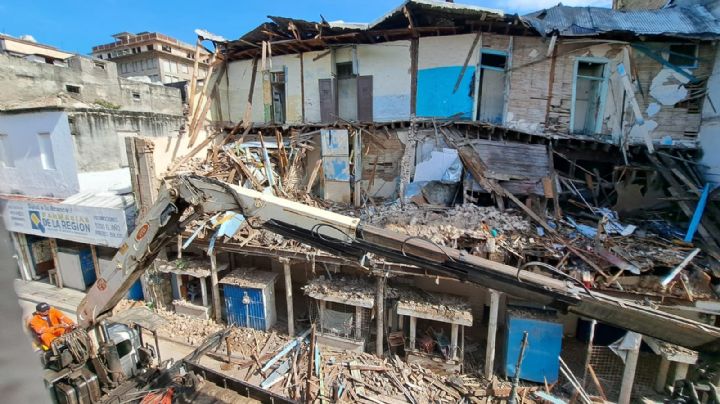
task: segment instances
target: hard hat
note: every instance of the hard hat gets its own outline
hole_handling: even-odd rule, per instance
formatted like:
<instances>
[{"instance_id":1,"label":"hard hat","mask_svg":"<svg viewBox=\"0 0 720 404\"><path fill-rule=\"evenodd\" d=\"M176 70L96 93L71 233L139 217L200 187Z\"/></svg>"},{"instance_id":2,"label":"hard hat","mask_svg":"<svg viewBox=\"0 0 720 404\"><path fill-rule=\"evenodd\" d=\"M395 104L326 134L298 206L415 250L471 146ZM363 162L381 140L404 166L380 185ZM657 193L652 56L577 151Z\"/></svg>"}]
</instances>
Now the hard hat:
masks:
<instances>
[{"instance_id":1,"label":"hard hat","mask_svg":"<svg viewBox=\"0 0 720 404\"><path fill-rule=\"evenodd\" d=\"M44 302L43 302L36 304L36 311L39 312L44 312L49 310L50 309L50 305Z\"/></svg>"}]
</instances>

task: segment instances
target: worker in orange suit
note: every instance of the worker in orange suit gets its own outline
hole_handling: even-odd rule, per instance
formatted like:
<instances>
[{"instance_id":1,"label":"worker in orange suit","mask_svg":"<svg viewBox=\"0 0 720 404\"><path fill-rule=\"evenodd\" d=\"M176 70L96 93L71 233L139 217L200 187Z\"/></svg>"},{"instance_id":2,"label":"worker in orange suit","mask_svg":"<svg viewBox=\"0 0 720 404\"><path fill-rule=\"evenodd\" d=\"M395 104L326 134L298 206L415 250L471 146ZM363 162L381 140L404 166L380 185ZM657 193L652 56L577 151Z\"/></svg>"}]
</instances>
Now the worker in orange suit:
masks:
<instances>
[{"instance_id":1,"label":"worker in orange suit","mask_svg":"<svg viewBox=\"0 0 720 404\"><path fill-rule=\"evenodd\" d=\"M75 328L75 323L68 317L59 310L44 302L36 305L36 310L29 322L29 326L42 343L44 349L49 349L53 340L71 330Z\"/></svg>"}]
</instances>

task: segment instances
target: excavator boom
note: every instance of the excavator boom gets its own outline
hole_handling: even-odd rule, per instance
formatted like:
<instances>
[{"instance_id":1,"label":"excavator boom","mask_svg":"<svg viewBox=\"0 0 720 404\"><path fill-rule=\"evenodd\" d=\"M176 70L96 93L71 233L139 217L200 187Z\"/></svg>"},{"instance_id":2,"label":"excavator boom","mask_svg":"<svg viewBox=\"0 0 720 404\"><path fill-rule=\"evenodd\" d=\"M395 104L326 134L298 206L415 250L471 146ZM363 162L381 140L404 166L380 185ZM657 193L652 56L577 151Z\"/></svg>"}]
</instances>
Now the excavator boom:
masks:
<instances>
[{"instance_id":1,"label":"excavator boom","mask_svg":"<svg viewBox=\"0 0 720 404\"><path fill-rule=\"evenodd\" d=\"M657 310L631 301L588 290L570 280L561 280L481 258L456 249L441 247L420 239L363 224L357 219L209 178L197 176L179 176L166 179L156 201L137 227L121 246L113 260L113 266L102 273L78 308L79 325L88 329L108 315L155 258L162 247L171 241L184 229L185 225L202 214L235 210L269 230L338 255L362 260L369 252L395 262L410 264L465 281L471 282L538 303L553 307L669 342L704 352L720 352L720 329Z\"/></svg>"}]
</instances>

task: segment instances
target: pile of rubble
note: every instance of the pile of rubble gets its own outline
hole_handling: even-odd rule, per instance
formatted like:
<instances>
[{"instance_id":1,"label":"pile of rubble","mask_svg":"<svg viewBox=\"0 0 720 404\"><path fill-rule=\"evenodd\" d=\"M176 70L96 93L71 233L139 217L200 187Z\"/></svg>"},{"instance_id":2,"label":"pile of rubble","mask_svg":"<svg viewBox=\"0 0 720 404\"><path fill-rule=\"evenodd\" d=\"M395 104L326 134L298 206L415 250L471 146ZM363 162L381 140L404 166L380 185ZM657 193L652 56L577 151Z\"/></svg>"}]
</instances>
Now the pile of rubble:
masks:
<instances>
[{"instance_id":1,"label":"pile of rubble","mask_svg":"<svg viewBox=\"0 0 720 404\"><path fill-rule=\"evenodd\" d=\"M534 230L527 219L519 215L509 212L500 212L496 207L485 207L472 204L457 205L451 208L425 207L410 205L401 206L397 204L371 207L362 217L366 222L397 232L412 236L426 238L440 245L451 246L456 246L474 241L483 241L489 238L506 237L519 234L525 234Z\"/></svg>"},{"instance_id":2,"label":"pile of rubble","mask_svg":"<svg viewBox=\"0 0 720 404\"><path fill-rule=\"evenodd\" d=\"M160 334L173 340L195 346L200 345L205 339L223 328L213 320L178 314L163 308L157 308L155 312L166 320L161 326L159 330Z\"/></svg>"},{"instance_id":3,"label":"pile of rubble","mask_svg":"<svg viewBox=\"0 0 720 404\"><path fill-rule=\"evenodd\" d=\"M314 335L308 330L297 338L244 328L233 328L214 350L208 350L200 360L203 365L220 369L227 374L291 399L312 402L319 399L335 402L377 402L394 403L459 402L465 399L474 402L484 397L508 398L510 391L509 383L496 380L490 381L472 375L438 374L418 364L406 364L396 355L383 359L370 354L346 351L329 351L312 342ZM539 388L536 386L523 386L518 390L521 396Z\"/></svg>"}]
</instances>

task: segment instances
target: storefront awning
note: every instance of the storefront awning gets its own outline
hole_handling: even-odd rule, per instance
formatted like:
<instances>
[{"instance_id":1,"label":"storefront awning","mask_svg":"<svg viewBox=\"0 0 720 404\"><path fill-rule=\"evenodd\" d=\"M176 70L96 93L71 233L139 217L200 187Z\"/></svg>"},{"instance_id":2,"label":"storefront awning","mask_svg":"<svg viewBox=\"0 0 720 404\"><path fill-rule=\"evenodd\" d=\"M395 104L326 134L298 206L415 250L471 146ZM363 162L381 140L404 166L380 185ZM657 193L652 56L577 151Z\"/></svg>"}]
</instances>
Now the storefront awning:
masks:
<instances>
[{"instance_id":1,"label":"storefront awning","mask_svg":"<svg viewBox=\"0 0 720 404\"><path fill-rule=\"evenodd\" d=\"M102 246L118 247L128 234L128 223L134 223L134 200L131 194L119 195L107 193L81 193L72 196L61 202L42 198L34 198L15 195L9 196L0 196L3 200L1 207L3 220L7 230L15 232Z\"/></svg>"}]
</instances>

